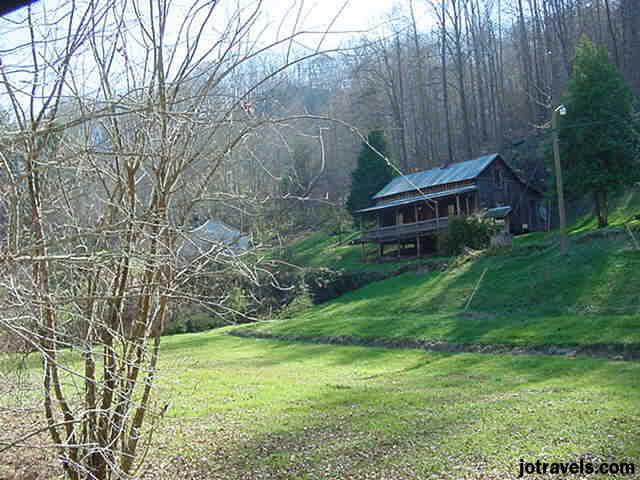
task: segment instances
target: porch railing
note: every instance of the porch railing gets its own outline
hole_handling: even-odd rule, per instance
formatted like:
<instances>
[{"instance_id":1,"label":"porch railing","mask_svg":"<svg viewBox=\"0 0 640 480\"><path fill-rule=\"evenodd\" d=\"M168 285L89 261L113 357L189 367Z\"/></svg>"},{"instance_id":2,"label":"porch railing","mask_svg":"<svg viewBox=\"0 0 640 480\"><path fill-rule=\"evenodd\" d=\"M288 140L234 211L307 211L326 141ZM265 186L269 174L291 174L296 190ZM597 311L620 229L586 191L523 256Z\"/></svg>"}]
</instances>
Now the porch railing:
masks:
<instances>
[{"instance_id":1,"label":"porch railing","mask_svg":"<svg viewBox=\"0 0 640 480\"><path fill-rule=\"evenodd\" d=\"M446 228L448 224L448 217L441 217L437 219L431 219L412 223L395 225L378 228L364 232L361 239L364 241L376 242L393 241L399 239L415 237L419 234L433 232Z\"/></svg>"}]
</instances>

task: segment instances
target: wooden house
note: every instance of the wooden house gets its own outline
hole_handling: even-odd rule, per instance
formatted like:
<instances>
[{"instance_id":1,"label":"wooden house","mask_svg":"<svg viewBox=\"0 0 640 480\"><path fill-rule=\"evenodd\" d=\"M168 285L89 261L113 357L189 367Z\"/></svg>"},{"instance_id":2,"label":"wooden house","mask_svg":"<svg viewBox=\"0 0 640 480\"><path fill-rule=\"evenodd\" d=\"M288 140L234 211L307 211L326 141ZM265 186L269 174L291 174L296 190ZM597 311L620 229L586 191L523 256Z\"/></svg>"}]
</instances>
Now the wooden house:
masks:
<instances>
[{"instance_id":1,"label":"wooden house","mask_svg":"<svg viewBox=\"0 0 640 480\"><path fill-rule=\"evenodd\" d=\"M506 163L497 153L470 160L444 165L440 167L397 177L393 179L381 190L372 197L375 205L358 211L362 215L375 218L377 226L363 233L360 241L379 244L381 255L386 244L414 244L420 255L421 240L447 228L449 218L455 216L466 216L482 211L492 218L505 220L506 227L512 233L544 230L546 223L546 211L541 193L527 184Z\"/></svg>"}]
</instances>

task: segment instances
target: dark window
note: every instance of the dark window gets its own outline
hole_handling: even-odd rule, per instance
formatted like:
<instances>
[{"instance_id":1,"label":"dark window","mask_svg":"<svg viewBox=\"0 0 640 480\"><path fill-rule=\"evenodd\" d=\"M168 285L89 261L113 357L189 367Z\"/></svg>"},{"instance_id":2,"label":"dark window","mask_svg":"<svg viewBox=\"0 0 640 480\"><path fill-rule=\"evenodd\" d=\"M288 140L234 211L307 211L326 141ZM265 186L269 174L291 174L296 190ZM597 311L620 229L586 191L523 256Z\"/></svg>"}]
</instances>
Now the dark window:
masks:
<instances>
[{"instance_id":1,"label":"dark window","mask_svg":"<svg viewBox=\"0 0 640 480\"><path fill-rule=\"evenodd\" d=\"M532 228L534 228L536 222L537 216L537 203L535 199L530 199L530 223L532 224Z\"/></svg>"},{"instance_id":2,"label":"dark window","mask_svg":"<svg viewBox=\"0 0 640 480\"><path fill-rule=\"evenodd\" d=\"M495 179L495 185L498 189L503 187L504 178L503 180L503 175L501 170L496 168L494 171Z\"/></svg>"}]
</instances>

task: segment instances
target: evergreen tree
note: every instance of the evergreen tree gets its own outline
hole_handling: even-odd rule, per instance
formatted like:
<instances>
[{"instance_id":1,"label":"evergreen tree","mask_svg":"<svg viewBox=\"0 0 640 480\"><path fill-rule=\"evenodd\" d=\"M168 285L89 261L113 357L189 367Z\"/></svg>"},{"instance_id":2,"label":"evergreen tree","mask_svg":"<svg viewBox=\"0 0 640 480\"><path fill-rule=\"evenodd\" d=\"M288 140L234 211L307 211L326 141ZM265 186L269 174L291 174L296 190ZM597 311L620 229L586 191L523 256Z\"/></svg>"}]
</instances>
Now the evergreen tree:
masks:
<instances>
[{"instance_id":1,"label":"evergreen tree","mask_svg":"<svg viewBox=\"0 0 640 480\"><path fill-rule=\"evenodd\" d=\"M357 161L356 169L351 173L351 191L346 204L347 209L353 216L355 211L368 207L371 203L371 197L385 186L393 178L393 172L385 157L387 157L387 144L384 136L384 132L380 130L374 130L369 133L367 142L363 142Z\"/></svg>"},{"instance_id":2,"label":"evergreen tree","mask_svg":"<svg viewBox=\"0 0 640 480\"><path fill-rule=\"evenodd\" d=\"M559 134L562 150L562 162L566 180L565 187L570 195L577 198L587 195L592 196L599 227L608 225L608 199L611 193L633 183L639 178L637 125L635 125L632 106L633 96L622 75L609 60L606 49L595 45L584 35L580 40L564 103L567 110L566 115L560 117Z\"/></svg>"}]
</instances>

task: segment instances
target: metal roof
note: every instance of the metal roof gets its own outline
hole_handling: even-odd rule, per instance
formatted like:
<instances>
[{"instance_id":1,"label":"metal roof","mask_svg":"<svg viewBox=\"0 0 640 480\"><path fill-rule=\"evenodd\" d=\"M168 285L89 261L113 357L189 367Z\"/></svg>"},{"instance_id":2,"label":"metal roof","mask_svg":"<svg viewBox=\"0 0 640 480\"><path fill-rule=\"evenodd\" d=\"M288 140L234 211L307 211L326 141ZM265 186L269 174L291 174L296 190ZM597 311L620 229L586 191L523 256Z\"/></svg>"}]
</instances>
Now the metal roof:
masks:
<instances>
[{"instance_id":1,"label":"metal roof","mask_svg":"<svg viewBox=\"0 0 640 480\"><path fill-rule=\"evenodd\" d=\"M499 156L496 152L476 159L450 164L444 168L440 167L395 178L371 198L375 199L418 189L423 189L443 184L457 182L476 178L491 162Z\"/></svg>"},{"instance_id":2,"label":"metal roof","mask_svg":"<svg viewBox=\"0 0 640 480\"><path fill-rule=\"evenodd\" d=\"M367 208L356 211L355 213L364 213L397 206L414 203L425 200L437 198L450 195L463 193L471 191L477 190L477 186L467 186L449 190L420 196L397 200L372 207Z\"/></svg>"},{"instance_id":3,"label":"metal roof","mask_svg":"<svg viewBox=\"0 0 640 480\"><path fill-rule=\"evenodd\" d=\"M243 236L241 232L227 225L222 221L210 219L198 227L186 233L184 242L180 249L181 255L189 257L207 252L214 248L221 248L225 254L238 254L249 249L249 236Z\"/></svg>"},{"instance_id":4,"label":"metal roof","mask_svg":"<svg viewBox=\"0 0 640 480\"><path fill-rule=\"evenodd\" d=\"M510 206L500 206L502 207L498 207L492 208L487 210L486 215L487 217L492 218L500 219L505 217L512 211L512 207Z\"/></svg>"}]
</instances>

